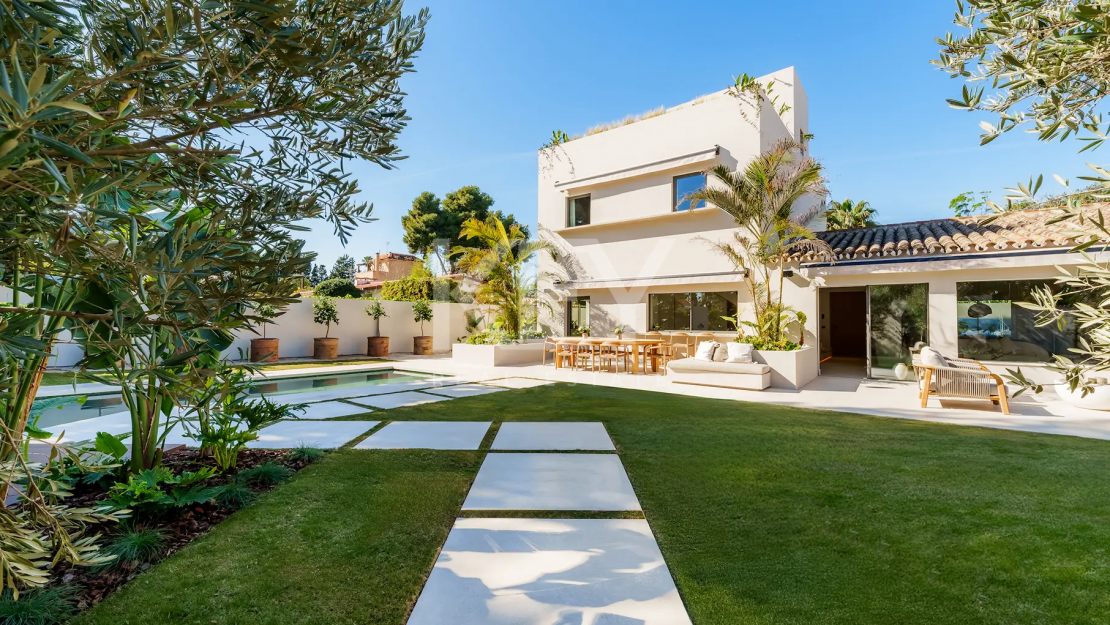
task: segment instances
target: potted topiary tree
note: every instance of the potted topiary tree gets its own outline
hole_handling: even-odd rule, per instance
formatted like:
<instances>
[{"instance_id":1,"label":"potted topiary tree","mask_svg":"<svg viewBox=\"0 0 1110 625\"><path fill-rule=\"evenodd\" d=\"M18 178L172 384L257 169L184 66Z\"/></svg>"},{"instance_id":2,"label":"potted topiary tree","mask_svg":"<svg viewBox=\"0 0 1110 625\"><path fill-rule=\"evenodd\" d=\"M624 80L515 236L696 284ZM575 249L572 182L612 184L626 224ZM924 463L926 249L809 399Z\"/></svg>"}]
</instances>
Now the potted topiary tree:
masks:
<instances>
[{"instance_id":1,"label":"potted topiary tree","mask_svg":"<svg viewBox=\"0 0 1110 625\"><path fill-rule=\"evenodd\" d=\"M315 359L328 360L336 359L338 355L338 339L329 337L331 324L338 324L339 320L337 310L334 301L330 298L317 298L313 304L313 319L315 323L326 326L325 337L314 338L313 356Z\"/></svg>"},{"instance_id":2,"label":"potted topiary tree","mask_svg":"<svg viewBox=\"0 0 1110 625\"><path fill-rule=\"evenodd\" d=\"M431 321L433 316L431 305L426 299L413 302L412 306L414 317L414 321L421 323L421 336L414 337L414 354L419 355L431 355L433 347L433 337L424 335L424 328L423 323L426 321Z\"/></svg>"},{"instance_id":3,"label":"potted topiary tree","mask_svg":"<svg viewBox=\"0 0 1110 625\"><path fill-rule=\"evenodd\" d=\"M380 300L375 299L364 308L367 315L374 319L375 323L375 337L367 337L367 355L374 357L385 357L389 355L389 337L382 337L380 334L380 318L388 316Z\"/></svg>"},{"instance_id":4,"label":"potted topiary tree","mask_svg":"<svg viewBox=\"0 0 1110 625\"><path fill-rule=\"evenodd\" d=\"M271 305L260 305L255 308L255 313L261 319L262 337L252 339L250 343L250 362L276 362L279 358L279 338L266 338L266 328L279 313Z\"/></svg>"}]
</instances>

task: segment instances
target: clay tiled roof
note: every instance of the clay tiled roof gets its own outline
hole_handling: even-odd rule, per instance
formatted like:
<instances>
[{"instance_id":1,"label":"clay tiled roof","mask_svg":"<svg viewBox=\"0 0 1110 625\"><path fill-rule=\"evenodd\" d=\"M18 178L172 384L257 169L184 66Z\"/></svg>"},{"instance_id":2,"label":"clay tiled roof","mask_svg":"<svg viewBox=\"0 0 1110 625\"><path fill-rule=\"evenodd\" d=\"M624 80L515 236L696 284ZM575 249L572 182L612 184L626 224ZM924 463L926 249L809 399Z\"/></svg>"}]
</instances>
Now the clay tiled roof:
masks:
<instances>
[{"instance_id":1,"label":"clay tiled roof","mask_svg":"<svg viewBox=\"0 0 1110 625\"><path fill-rule=\"evenodd\" d=\"M420 259L415 255L391 252L387 252L386 254L382 255L382 259L387 260L417 261Z\"/></svg>"},{"instance_id":2,"label":"clay tiled roof","mask_svg":"<svg viewBox=\"0 0 1110 625\"><path fill-rule=\"evenodd\" d=\"M828 243L832 248L835 260L845 260L884 257L961 254L1007 250L1021 250L1039 248L1068 248L1099 237L1098 231L1092 224L1072 218L1056 221L1066 213L1060 208L1048 208L1005 213L991 220L986 216L951 218L817 233L818 238ZM1084 206L1082 212L1087 217L1093 217L1100 211L1104 219L1110 221L1110 202ZM794 254L789 260L807 262L828 262L829 258L814 254Z\"/></svg>"}]
</instances>

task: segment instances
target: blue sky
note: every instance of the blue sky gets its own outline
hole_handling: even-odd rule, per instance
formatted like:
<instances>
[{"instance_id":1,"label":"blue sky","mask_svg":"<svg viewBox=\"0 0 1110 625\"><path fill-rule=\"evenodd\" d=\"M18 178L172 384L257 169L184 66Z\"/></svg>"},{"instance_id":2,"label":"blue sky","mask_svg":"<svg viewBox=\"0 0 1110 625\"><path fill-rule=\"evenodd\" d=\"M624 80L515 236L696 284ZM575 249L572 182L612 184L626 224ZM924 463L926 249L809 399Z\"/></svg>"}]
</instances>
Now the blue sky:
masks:
<instances>
[{"instance_id":1,"label":"blue sky","mask_svg":"<svg viewBox=\"0 0 1110 625\"><path fill-rule=\"evenodd\" d=\"M496 199L495 207L533 225L536 218L537 150L555 128L574 134L594 125L661 106L672 106L724 88L741 72L758 75L795 65L809 97L812 152L825 164L833 199L867 200L879 210L879 222L892 223L948 216L948 200L964 190L989 191L1000 202L1003 188L1042 172L1046 180L1041 194L1062 191L1050 174L1073 179L1086 173L1085 161L1104 163L1102 152L1079 154L1077 142L1044 144L1025 133L1012 133L983 148L978 145L980 116L948 108L944 99L957 96L962 84L928 64L939 51L933 39L952 28L955 1L853 2L799 1L788 3L750 2L561 1L542 4L501 0L409 0L409 11L428 5L432 14L423 51L403 83L412 120L399 142L408 159L392 172L367 163L349 163L378 221L360 227L345 250L325 224L314 224L306 243L328 266L343 252L359 258L381 250L405 251L400 220L418 194L428 189L440 196L466 184L476 184Z\"/></svg>"}]
</instances>

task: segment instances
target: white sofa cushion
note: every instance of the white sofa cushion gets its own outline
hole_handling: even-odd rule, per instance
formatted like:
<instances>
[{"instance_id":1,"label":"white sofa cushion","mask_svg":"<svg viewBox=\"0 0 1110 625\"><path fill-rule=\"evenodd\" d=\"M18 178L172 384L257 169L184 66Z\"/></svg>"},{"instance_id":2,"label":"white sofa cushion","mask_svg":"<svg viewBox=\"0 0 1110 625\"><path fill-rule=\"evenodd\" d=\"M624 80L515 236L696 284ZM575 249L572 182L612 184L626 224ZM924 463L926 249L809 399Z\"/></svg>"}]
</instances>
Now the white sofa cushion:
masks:
<instances>
[{"instance_id":1,"label":"white sofa cushion","mask_svg":"<svg viewBox=\"0 0 1110 625\"><path fill-rule=\"evenodd\" d=\"M713 354L713 362L725 362L728 358L728 351L725 344L719 343L715 343L715 346Z\"/></svg>"},{"instance_id":2,"label":"white sofa cushion","mask_svg":"<svg viewBox=\"0 0 1110 625\"><path fill-rule=\"evenodd\" d=\"M727 344L727 358L725 362L737 364L749 364L753 362L752 355L753 349L751 344L733 342Z\"/></svg>"},{"instance_id":3,"label":"white sofa cushion","mask_svg":"<svg viewBox=\"0 0 1110 625\"><path fill-rule=\"evenodd\" d=\"M667 366L673 371L687 373L727 373L757 375L762 375L771 371L770 365L758 363L738 363L720 362L700 360L696 358L687 358L671 361Z\"/></svg>"},{"instance_id":4,"label":"white sofa cushion","mask_svg":"<svg viewBox=\"0 0 1110 625\"><path fill-rule=\"evenodd\" d=\"M705 341L700 343L695 354L694 359L698 360L711 362L713 359L713 355L716 348L716 343L709 341Z\"/></svg>"},{"instance_id":5,"label":"white sofa cushion","mask_svg":"<svg viewBox=\"0 0 1110 625\"><path fill-rule=\"evenodd\" d=\"M929 347L923 347L920 352L921 364L926 367L936 368L939 367L948 367L952 365L937 351Z\"/></svg>"}]
</instances>

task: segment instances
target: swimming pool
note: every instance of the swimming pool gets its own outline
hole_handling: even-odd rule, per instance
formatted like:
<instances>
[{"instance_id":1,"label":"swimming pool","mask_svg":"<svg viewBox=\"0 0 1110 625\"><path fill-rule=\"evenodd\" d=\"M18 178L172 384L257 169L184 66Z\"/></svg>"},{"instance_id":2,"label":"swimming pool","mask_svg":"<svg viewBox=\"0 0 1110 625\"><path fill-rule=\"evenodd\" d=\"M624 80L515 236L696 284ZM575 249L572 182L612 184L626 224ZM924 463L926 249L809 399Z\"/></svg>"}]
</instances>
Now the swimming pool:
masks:
<instances>
[{"instance_id":1,"label":"swimming pool","mask_svg":"<svg viewBox=\"0 0 1110 625\"><path fill-rule=\"evenodd\" d=\"M257 382L249 394L261 396L291 395L315 391L367 388L388 384L424 381L434 379L439 376L389 369L379 369L361 372L284 378ZM42 412L36 426L44 428L128 411L120 394L89 395L83 405L78 402L79 394L62 398L35 401L31 413ZM296 397L288 397L289 402L295 401ZM55 407L51 406L58 403L62 404Z\"/></svg>"}]
</instances>

